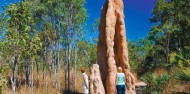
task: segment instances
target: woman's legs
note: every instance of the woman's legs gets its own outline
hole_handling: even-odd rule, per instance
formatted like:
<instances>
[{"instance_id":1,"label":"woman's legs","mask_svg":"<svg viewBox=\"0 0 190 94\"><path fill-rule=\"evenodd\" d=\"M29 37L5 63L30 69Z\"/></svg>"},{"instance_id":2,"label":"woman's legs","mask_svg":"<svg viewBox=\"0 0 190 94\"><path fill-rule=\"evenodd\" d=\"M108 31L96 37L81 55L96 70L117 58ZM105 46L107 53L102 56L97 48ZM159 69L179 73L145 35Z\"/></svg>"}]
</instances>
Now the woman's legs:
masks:
<instances>
[{"instance_id":1,"label":"woman's legs","mask_svg":"<svg viewBox=\"0 0 190 94\"><path fill-rule=\"evenodd\" d=\"M88 88L85 88L87 87L83 85L84 94L88 94Z\"/></svg>"},{"instance_id":2,"label":"woman's legs","mask_svg":"<svg viewBox=\"0 0 190 94\"><path fill-rule=\"evenodd\" d=\"M122 94L127 94L125 93L126 89L125 85L123 85L121 86L122 90Z\"/></svg>"},{"instance_id":3,"label":"woman's legs","mask_svg":"<svg viewBox=\"0 0 190 94\"><path fill-rule=\"evenodd\" d=\"M126 90L125 85L118 85L116 86L117 90L117 94L127 94L125 92Z\"/></svg>"},{"instance_id":4,"label":"woman's legs","mask_svg":"<svg viewBox=\"0 0 190 94\"><path fill-rule=\"evenodd\" d=\"M88 88L84 89L84 94L88 94L88 89L86 89Z\"/></svg>"}]
</instances>

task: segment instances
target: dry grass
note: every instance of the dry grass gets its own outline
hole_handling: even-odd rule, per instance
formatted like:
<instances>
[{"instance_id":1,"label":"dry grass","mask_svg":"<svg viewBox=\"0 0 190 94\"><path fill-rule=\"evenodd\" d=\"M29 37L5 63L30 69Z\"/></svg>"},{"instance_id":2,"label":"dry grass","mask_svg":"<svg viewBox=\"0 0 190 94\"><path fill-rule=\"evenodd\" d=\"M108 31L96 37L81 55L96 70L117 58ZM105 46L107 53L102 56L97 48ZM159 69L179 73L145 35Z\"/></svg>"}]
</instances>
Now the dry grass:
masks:
<instances>
[{"instance_id":1,"label":"dry grass","mask_svg":"<svg viewBox=\"0 0 190 94\"><path fill-rule=\"evenodd\" d=\"M52 84L52 81L53 75L49 75L52 73L50 72L49 71L46 75L47 79L47 89L45 83L45 79L43 79L43 73L44 72L40 71L40 78L38 82L37 78L37 73L38 72L34 71L34 84L33 92L31 88L26 87L25 83L25 78L24 74L17 76L17 84L20 83L17 88L16 93L19 94L69 94L64 92L65 88L64 89L65 85L64 72L62 70L64 69L62 69L59 76L60 76L60 81L61 89L60 91L55 88ZM171 94L172 90L173 92L182 91L190 91L190 82L182 82L174 80L172 80L167 84L165 94ZM76 85L76 93L82 93L83 91L81 86L82 82L81 75L80 71L77 72ZM3 93L4 94L12 94L10 81L6 89ZM72 70L70 76L71 74L70 80L71 78L70 85L72 91L74 87L74 79ZM160 75L164 73L169 73L165 70L155 70L154 72L158 75ZM8 75L9 78L10 76L10 74L6 74ZM87 73L88 75L90 74L88 73Z\"/></svg>"},{"instance_id":2,"label":"dry grass","mask_svg":"<svg viewBox=\"0 0 190 94\"><path fill-rule=\"evenodd\" d=\"M52 84L53 75L49 75L51 74L50 72L46 74L47 80L47 89L46 86L45 79L43 79L43 73L44 72L40 71L40 78L38 82L37 77L37 73L35 70L33 78L34 79L34 83L33 86L34 84L33 92L31 88L27 87L26 88L25 81L25 77L23 76L17 76L17 84L19 84L16 88L16 94L64 94L65 86L64 72L61 71L59 77L60 75L60 89L61 89L60 91L54 86ZM81 73L79 72L77 72L76 85L76 93L82 93L83 91L81 85L82 84ZM71 79L70 84L70 89L73 90L74 86L74 80L73 73L71 70L70 79ZM12 94L10 81L7 87L3 93L4 94Z\"/></svg>"},{"instance_id":3,"label":"dry grass","mask_svg":"<svg viewBox=\"0 0 190 94\"><path fill-rule=\"evenodd\" d=\"M154 69L154 73L158 76L162 75L163 74L168 74L169 73L168 70L160 68L155 70Z\"/></svg>"},{"instance_id":4,"label":"dry grass","mask_svg":"<svg viewBox=\"0 0 190 94\"><path fill-rule=\"evenodd\" d=\"M177 94L175 93L180 94L185 94L183 93L188 94L190 94L190 82L188 81L180 81L173 78L171 79L170 80L166 85L165 91L164 94ZM170 74L168 73L170 72L165 69L157 69L153 72L158 76L162 74Z\"/></svg>"},{"instance_id":5,"label":"dry grass","mask_svg":"<svg viewBox=\"0 0 190 94\"><path fill-rule=\"evenodd\" d=\"M181 94L185 93L186 94L190 94L190 82L188 81L181 81L173 79L168 83L167 92L167 94L173 93L172 94L177 92Z\"/></svg>"}]
</instances>

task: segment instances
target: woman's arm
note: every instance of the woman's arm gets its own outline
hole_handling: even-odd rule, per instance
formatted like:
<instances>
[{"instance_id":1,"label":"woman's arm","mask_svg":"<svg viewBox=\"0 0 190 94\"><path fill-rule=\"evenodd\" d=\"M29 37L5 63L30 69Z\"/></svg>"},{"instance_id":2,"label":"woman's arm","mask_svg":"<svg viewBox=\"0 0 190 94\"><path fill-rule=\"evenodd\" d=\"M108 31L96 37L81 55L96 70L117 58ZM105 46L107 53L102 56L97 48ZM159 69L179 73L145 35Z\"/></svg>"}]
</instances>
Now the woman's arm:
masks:
<instances>
[{"instance_id":1,"label":"woman's arm","mask_svg":"<svg viewBox=\"0 0 190 94\"><path fill-rule=\"evenodd\" d=\"M115 83L116 85L118 78L116 73L115 79Z\"/></svg>"}]
</instances>

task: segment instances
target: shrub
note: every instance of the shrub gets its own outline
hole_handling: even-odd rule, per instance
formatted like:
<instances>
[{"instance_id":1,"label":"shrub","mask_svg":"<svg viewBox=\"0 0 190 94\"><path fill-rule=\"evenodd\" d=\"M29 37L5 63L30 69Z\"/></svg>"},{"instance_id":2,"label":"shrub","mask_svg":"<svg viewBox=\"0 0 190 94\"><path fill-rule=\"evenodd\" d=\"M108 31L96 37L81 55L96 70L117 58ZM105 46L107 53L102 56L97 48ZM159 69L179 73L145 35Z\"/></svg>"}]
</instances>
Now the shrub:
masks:
<instances>
[{"instance_id":1,"label":"shrub","mask_svg":"<svg viewBox=\"0 0 190 94\"><path fill-rule=\"evenodd\" d=\"M8 81L7 80L3 73L4 73L4 70L1 66L0 69L0 94L2 94L3 91L6 87Z\"/></svg>"},{"instance_id":2,"label":"shrub","mask_svg":"<svg viewBox=\"0 0 190 94\"><path fill-rule=\"evenodd\" d=\"M143 77L142 75L141 80L146 81L144 82L148 84L147 85L146 90L148 94L150 93L151 94L159 94L164 91L167 81L168 82L170 78L171 77L167 74L163 74L159 76L157 76L153 73L149 72L150 73L146 73Z\"/></svg>"},{"instance_id":3,"label":"shrub","mask_svg":"<svg viewBox=\"0 0 190 94\"><path fill-rule=\"evenodd\" d=\"M175 76L176 79L183 81L190 81L190 67L189 69L185 69L176 73Z\"/></svg>"}]
</instances>

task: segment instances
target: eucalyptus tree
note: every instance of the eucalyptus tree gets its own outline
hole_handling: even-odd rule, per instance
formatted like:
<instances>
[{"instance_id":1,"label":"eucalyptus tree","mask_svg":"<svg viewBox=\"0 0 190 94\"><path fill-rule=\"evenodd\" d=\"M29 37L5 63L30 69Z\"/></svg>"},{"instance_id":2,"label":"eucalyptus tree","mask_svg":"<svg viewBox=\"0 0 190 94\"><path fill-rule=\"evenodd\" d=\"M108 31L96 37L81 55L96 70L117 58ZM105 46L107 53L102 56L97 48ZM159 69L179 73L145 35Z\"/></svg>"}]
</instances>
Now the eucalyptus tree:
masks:
<instances>
[{"instance_id":1,"label":"eucalyptus tree","mask_svg":"<svg viewBox=\"0 0 190 94\"><path fill-rule=\"evenodd\" d=\"M35 1L35 8L34 17L36 24L36 28L40 33L40 38L43 42L43 50L41 50L40 55L41 53L41 58L43 58L43 77L46 89L47 87L47 81L46 72L48 67L46 66L52 65L52 70L51 70L53 74L53 80L52 78L53 85L57 87L57 82L59 85L58 81L56 81L58 75L56 74L57 72L57 68L56 68L58 64L59 60L58 53L59 55L59 43L58 43L60 40L60 33L59 29L58 20L59 15L58 14L60 10L58 10L60 6L57 5L61 3L60 1L62 0L37 0L39 1ZM51 55L50 57L50 61L48 64L48 53L52 54ZM60 86L59 87L60 89Z\"/></svg>"},{"instance_id":2,"label":"eucalyptus tree","mask_svg":"<svg viewBox=\"0 0 190 94\"><path fill-rule=\"evenodd\" d=\"M6 20L6 30L7 46L11 53L13 60L12 65L11 63L12 69L12 75L11 79L12 87L13 94L15 94L16 86L16 77L17 65L22 61L26 62L25 63L26 81L29 86L30 82L29 75L30 77L29 70L29 65L31 64L30 61L33 55L36 54L37 54L37 52L40 48L41 43L39 42L40 40L36 34L36 29L32 27L35 25L34 22L32 9L33 3L31 2L19 2L21 3L10 4L10 5L6 7L5 22Z\"/></svg>"},{"instance_id":3,"label":"eucalyptus tree","mask_svg":"<svg viewBox=\"0 0 190 94\"><path fill-rule=\"evenodd\" d=\"M59 54L58 56L59 50L59 46L60 36L59 25L58 18L59 20L59 15L58 13L60 12L60 8L59 4L61 3L61 0L44 0L43 3L44 3L46 8L48 8L48 9L45 14L46 18L45 20L51 25L48 26L51 26L50 32L49 32L51 40L49 40L50 44L51 61L52 68L53 80L52 78L53 86L55 86L57 89L58 81L56 79L60 77L57 77L57 74L59 62L58 63L59 56L58 58Z\"/></svg>"},{"instance_id":4,"label":"eucalyptus tree","mask_svg":"<svg viewBox=\"0 0 190 94\"><path fill-rule=\"evenodd\" d=\"M49 40L48 40L51 46L50 49L52 53L52 65L54 77L53 78L53 85L55 81L55 84L56 88L58 84L58 89L60 89L60 84L59 80L55 80L60 78L56 76L56 72L57 73L59 74L60 66L60 61L59 57L60 53L60 38L62 41L62 47L64 50L65 55L63 55L65 60L66 61L64 65L65 77L66 78L65 83L68 88L66 89L70 90L70 70L71 56L71 52L75 45L76 39L78 32L82 32L80 28L82 28L81 27L85 21L87 16L86 9L84 8L85 0L44 0L40 2L43 3L44 7L48 9L48 10L44 12L45 22L44 26L46 31L45 32L46 34L44 35L48 35Z\"/></svg>"},{"instance_id":5,"label":"eucalyptus tree","mask_svg":"<svg viewBox=\"0 0 190 94\"><path fill-rule=\"evenodd\" d=\"M65 82L66 84L66 80L67 82L68 91L70 91L70 71L69 67L70 69L71 57L71 50L75 44L73 40L74 40L74 39L77 34L77 33L81 32L81 30L77 30L83 25L86 20L87 16L87 14L86 10L84 6L85 2L85 0L63 0L64 7L63 8L64 13L63 18L65 19L61 20L65 23L62 23L63 32L62 33L63 44L62 44L65 50L66 56L65 54L67 61L66 59L65 65L67 66L67 70L65 70L65 74L66 74L65 76L67 80L66 79ZM77 32L78 31L80 32Z\"/></svg>"},{"instance_id":6,"label":"eucalyptus tree","mask_svg":"<svg viewBox=\"0 0 190 94\"><path fill-rule=\"evenodd\" d=\"M48 10L48 9L45 4L46 4L46 3L40 0L39 0L35 2L35 6L34 6L35 8L34 17L36 24L36 29L40 32L39 36L40 34L40 40L42 40L42 49L39 53L41 56L41 60L43 60L43 74L44 84L45 82L44 87L48 88L47 87L48 84L47 79L47 69L49 65L48 60L48 51L50 47L52 39L52 35L51 30L52 32L52 26L50 22L47 14ZM38 69L38 73L40 69L39 68L40 64L39 66L39 63L37 63Z\"/></svg>"}]
</instances>

